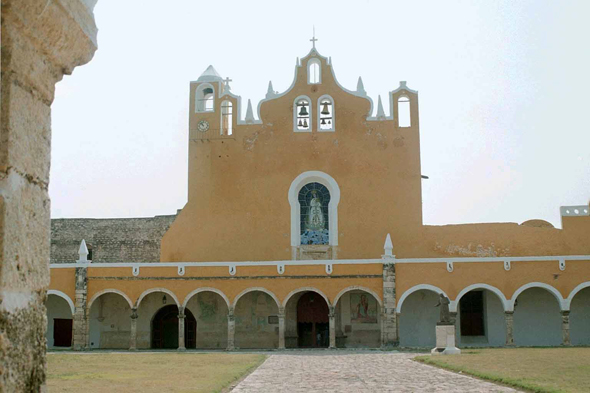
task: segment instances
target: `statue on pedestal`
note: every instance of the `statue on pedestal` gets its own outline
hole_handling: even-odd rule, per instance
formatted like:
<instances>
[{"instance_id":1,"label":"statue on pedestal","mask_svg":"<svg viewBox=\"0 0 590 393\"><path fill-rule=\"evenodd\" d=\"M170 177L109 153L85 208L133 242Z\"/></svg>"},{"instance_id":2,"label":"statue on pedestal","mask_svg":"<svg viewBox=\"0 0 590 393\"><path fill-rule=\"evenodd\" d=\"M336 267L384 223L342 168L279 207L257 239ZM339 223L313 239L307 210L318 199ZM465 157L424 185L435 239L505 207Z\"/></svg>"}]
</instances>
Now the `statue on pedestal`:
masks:
<instances>
[{"instance_id":1,"label":"statue on pedestal","mask_svg":"<svg viewBox=\"0 0 590 393\"><path fill-rule=\"evenodd\" d=\"M439 296L438 304L434 307L440 307L440 316L437 325L454 325L451 319L449 308L450 301L442 292Z\"/></svg>"}]
</instances>

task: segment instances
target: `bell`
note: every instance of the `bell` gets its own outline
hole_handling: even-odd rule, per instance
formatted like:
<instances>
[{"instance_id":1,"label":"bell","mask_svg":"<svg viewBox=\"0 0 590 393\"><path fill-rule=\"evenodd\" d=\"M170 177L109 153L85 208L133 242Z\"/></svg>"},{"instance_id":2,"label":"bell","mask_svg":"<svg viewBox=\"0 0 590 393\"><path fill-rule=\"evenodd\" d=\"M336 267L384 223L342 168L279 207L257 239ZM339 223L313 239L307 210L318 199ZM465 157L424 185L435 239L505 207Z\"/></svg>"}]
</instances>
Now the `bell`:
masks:
<instances>
[{"instance_id":1,"label":"bell","mask_svg":"<svg viewBox=\"0 0 590 393\"><path fill-rule=\"evenodd\" d=\"M298 124L299 127L302 127L302 123L301 119L299 119Z\"/></svg>"},{"instance_id":2,"label":"bell","mask_svg":"<svg viewBox=\"0 0 590 393\"><path fill-rule=\"evenodd\" d=\"M326 123L325 119L322 118L321 121L321 125L326 125Z\"/></svg>"},{"instance_id":3,"label":"bell","mask_svg":"<svg viewBox=\"0 0 590 393\"><path fill-rule=\"evenodd\" d=\"M328 120L328 124L330 125L331 124L331 120Z\"/></svg>"},{"instance_id":4,"label":"bell","mask_svg":"<svg viewBox=\"0 0 590 393\"><path fill-rule=\"evenodd\" d=\"M309 114L306 108L306 105L302 105L301 109L299 113L300 116L308 116Z\"/></svg>"},{"instance_id":5,"label":"bell","mask_svg":"<svg viewBox=\"0 0 590 393\"><path fill-rule=\"evenodd\" d=\"M323 108L321 112L322 115L329 115L330 113L328 106L329 106L329 103L325 102L324 104L323 102Z\"/></svg>"},{"instance_id":6,"label":"bell","mask_svg":"<svg viewBox=\"0 0 590 393\"><path fill-rule=\"evenodd\" d=\"M303 127L306 128L308 128L308 124L306 119L304 119Z\"/></svg>"}]
</instances>

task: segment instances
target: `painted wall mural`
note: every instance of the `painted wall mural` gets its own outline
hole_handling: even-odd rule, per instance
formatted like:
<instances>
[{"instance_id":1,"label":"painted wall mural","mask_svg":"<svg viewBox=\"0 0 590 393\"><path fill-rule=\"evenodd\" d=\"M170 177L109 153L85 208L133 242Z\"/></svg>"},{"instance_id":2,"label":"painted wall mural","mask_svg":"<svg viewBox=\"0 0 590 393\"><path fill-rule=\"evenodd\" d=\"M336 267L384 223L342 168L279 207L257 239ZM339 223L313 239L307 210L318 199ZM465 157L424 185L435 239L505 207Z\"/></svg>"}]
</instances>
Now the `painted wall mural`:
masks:
<instances>
[{"instance_id":1,"label":"painted wall mural","mask_svg":"<svg viewBox=\"0 0 590 393\"><path fill-rule=\"evenodd\" d=\"M350 293L351 321L353 323L377 323L377 312L378 308L376 299L372 296L365 293Z\"/></svg>"}]
</instances>

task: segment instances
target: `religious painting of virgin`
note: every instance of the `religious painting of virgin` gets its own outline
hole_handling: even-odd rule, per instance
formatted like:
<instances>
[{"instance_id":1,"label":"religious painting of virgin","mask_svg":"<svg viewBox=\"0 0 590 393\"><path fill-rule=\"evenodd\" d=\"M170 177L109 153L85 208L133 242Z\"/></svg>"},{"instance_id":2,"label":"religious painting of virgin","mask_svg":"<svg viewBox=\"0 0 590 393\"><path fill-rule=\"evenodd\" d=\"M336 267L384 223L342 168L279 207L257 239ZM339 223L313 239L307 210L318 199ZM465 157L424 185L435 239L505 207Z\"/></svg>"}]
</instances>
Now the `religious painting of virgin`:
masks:
<instances>
[{"instance_id":1,"label":"religious painting of virgin","mask_svg":"<svg viewBox=\"0 0 590 393\"><path fill-rule=\"evenodd\" d=\"M350 293L351 319L351 323L377 323L377 309L378 311L377 303L374 297L368 295L364 293Z\"/></svg>"}]
</instances>

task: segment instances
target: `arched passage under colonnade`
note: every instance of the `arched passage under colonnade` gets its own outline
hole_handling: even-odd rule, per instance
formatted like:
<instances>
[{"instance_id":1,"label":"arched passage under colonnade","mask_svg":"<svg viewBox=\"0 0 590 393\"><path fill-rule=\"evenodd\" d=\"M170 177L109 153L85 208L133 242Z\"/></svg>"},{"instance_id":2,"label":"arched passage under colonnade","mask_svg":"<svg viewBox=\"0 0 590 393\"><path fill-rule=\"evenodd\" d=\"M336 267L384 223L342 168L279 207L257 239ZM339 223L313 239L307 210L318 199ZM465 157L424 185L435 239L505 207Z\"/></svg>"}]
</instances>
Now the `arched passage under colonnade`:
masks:
<instances>
[{"instance_id":1,"label":"arched passage under colonnade","mask_svg":"<svg viewBox=\"0 0 590 393\"><path fill-rule=\"evenodd\" d=\"M437 287L426 284L422 284L413 287L404 292L398 301L397 308L398 318L399 338L401 347L418 347L433 348L436 343L435 331L437 322L439 318L439 310L436 306L438 302L438 298L441 293L448 297L444 291Z\"/></svg>"},{"instance_id":2,"label":"arched passage under colonnade","mask_svg":"<svg viewBox=\"0 0 590 393\"><path fill-rule=\"evenodd\" d=\"M486 284L474 284L463 289L458 295L454 302L457 306L456 329L456 341L458 346L504 346L506 343L506 327L505 312L508 307L508 301L502 292L498 289Z\"/></svg>"},{"instance_id":3,"label":"arched passage under colonnade","mask_svg":"<svg viewBox=\"0 0 590 393\"><path fill-rule=\"evenodd\" d=\"M569 318L570 328L570 337L572 345L577 345L590 346L590 282L582 284L572 291L568 300L570 300L570 314Z\"/></svg>"},{"instance_id":4,"label":"arched passage under colonnade","mask_svg":"<svg viewBox=\"0 0 590 393\"><path fill-rule=\"evenodd\" d=\"M249 288L235 297L234 304L235 331L234 342L235 348L250 349L274 349L279 347L279 303L277 297L271 292L263 288Z\"/></svg>"},{"instance_id":5,"label":"arched passage under colonnade","mask_svg":"<svg viewBox=\"0 0 590 393\"><path fill-rule=\"evenodd\" d=\"M330 304L326 296L320 291L314 288L302 288L290 293L283 302L285 313L285 346L288 348L324 348L330 346L330 333L329 324Z\"/></svg>"},{"instance_id":6,"label":"arched passage under colonnade","mask_svg":"<svg viewBox=\"0 0 590 393\"><path fill-rule=\"evenodd\" d=\"M378 295L372 291L366 288L356 286L347 288L340 292L334 300L335 308L335 324L336 346L340 348L381 348L381 314L382 302Z\"/></svg>"},{"instance_id":7,"label":"arched passage under colonnade","mask_svg":"<svg viewBox=\"0 0 590 393\"><path fill-rule=\"evenodd\" d=\"M47 312L47 328L46 332L47 348L63 347L67 348L72 346L73 330L73 324L74 304L67 294L60 291L53 290L49 290L47 294L46 306Z\"/></svg>"},{"instance_id":8,"label":"arched passage under colonnade","mask_svg":"<svg viewBox=\"0 0 590 393\"><path fill-rule=\"evenodd\" d=\"M196 319L196 348L201 349L226 349L228 345L228 322L229 300L222 292L213 288L200 288L188 294L183 303L185 310L190 310Z\"/></svg>"},{"instance_id":9,"label":"arched passage under colonnade","mask_svg":"<svg viewBox=\"0 0 590 393\"><path fill-rule=\"evenodd\" d=\"M88 348L93 349L128 349L130 344L131 324L131 314L132 304L130 300L124 293L114 289L102 291L94 295L89 303L88 322Z\"/></svg>"},{"instance_id":10,"label":"arched passage under colonnade","mask_svg":"<svg viewBox=\"0 0 590 393\"><path fill-rule=\"evenodd\" d=\"M136 328L135 347L139 349L176 349L195 348L196 340L196 322L192 313L183 309L176 296L173 292L165 288L153 288L142 293L136 303ZM179 319L183 320L182 325Z\"/></svg>"},{"instance_id":11,"label":"arched passage under colonnade","mask_svg":"<svg viewBox=\"0 0 590 393\"><path fill-rule=\"evenodd\" d=\"M558 291L554 288L546 284L538 283L530 283L518 289L512 297L514 312L514 344L518 346L557 346L562 344L562 325L561 306L562 298Z\"/></svg>"}]
</instances>

